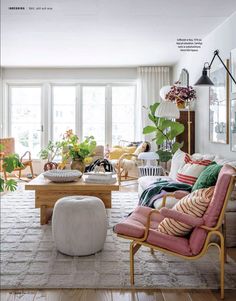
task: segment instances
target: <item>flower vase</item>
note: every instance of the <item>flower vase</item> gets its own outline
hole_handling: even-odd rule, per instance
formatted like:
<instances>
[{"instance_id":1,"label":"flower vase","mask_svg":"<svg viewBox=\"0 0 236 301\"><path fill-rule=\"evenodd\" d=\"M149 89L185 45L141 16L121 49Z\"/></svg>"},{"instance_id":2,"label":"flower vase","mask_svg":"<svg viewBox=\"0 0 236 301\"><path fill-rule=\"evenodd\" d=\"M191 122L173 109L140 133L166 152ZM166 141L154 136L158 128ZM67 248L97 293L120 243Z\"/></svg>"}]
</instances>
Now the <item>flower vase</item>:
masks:
<instances>
[{"instance_id":1,"label":"flower vase","mask_svg":"<svg viewBox=\"0 0 236 301\"><path fill-rule=\"evenodd\" d=\"M74 170L78 170L82 172L83 174L85 170L85 165L83 160L79 159L73 159L71 163L71 169Z\"/></svg>"},{"instance_id":2,"label":"flower vase","mask_svg":"<svg viewBox=\"0 0 236 301\"><path fill-rule=\"evenodd\" d=\"M177 103L178 110L179 109L185 109L186 105L185 107L185 102L181 102Z\"/></svg>"}]
</instances>

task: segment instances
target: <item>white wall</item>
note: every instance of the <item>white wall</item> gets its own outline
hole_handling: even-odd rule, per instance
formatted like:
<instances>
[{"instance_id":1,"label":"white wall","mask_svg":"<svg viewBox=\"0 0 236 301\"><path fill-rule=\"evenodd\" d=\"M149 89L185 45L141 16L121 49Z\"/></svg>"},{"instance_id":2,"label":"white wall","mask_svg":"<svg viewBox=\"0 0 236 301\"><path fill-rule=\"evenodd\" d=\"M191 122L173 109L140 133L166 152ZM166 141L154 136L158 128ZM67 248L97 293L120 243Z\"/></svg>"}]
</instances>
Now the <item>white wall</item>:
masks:
<instances>
[{"instance_id":1,"label":"white wall","mask_svg":"<svg viewBox=\"0 0 236 301\"><path fill-rule=\"evenodd\" d=\"M137 68L3 68L3 79L6 80L59 80L105 80L137 80Z\"/></svg>"},{"instance_id":2,"label":"white wall","mask_svg":"<svg viewBox=\"0 0 236 301\"><path fill-rule=\"evenodd\" d=\"M198 52L184 54L180 61L173 67L173 78L175 82L178 79L181 69L185 68L189 71L190 77L190 85L193 85L201 75L203 66L206 61L210 62L213 56L214 50L219 49L221 58L224 60L230 58L230 51L236 47L236 12L231 17L213 31L205 38L203 40L203 44L202 49ZM209 88L204 88L196 87L197 92L196 111L196 121L195 125L196 131L195 139L196 151L203 153L212 153L221 155L230 159L236 159L236 152L230 152L230 144L227 145L211 143L209 140ZM218 60L219 61L217 57L214 62Z\"/></svg>"}]
</instances>

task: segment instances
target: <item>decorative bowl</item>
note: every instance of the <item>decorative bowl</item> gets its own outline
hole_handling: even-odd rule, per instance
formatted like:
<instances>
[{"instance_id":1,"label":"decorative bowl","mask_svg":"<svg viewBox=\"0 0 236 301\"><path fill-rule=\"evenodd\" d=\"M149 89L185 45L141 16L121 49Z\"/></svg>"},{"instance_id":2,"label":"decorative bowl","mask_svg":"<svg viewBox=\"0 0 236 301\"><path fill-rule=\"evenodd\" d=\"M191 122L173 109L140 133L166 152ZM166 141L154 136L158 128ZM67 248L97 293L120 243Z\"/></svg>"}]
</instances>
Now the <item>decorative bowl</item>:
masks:
<instances>
[{"instance_id":1,"label":"decorative bowl","mask_svg":"<svg viewBox=\"0 0 236 301\"><path fill-rule=\"evenodd\" d=\"M59 170L53 169L55 170L50 170L43 173L44 177L52 181L53 182L59 182L63 183L68 182L72 182L76 180L82 176L82 174L80 171L76 170Z\"/></svg>"}]
</instances>

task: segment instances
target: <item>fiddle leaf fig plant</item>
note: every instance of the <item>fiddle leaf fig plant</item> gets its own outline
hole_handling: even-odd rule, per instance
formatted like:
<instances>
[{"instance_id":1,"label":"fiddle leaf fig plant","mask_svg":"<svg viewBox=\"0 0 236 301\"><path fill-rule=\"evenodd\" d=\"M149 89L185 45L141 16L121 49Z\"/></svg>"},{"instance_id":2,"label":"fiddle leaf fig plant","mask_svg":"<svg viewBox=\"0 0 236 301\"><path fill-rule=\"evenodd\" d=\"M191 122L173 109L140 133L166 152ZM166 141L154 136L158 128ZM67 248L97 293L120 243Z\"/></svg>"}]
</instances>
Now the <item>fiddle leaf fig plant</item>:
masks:
<instances>
[{"instance_id":1,"label":"fiddle leaf fig plant","mask_svg":"<svg viewBox=\"0 0 236 301\"><path fill-rule=\"evenodd\" d=\"M143 134L147 135L148 134L154 134L154 138L152 140L156 142L157 148L157 152L160 158L160 162L165 162L169 161L177 150L183 146L183 141L181 144L174 139L184 131L184 125L176 121L170 120L165 118L161 118L154 115L160 103L155 103L150 105L148 115L150 121L154 124L146 126L143 130Z\"/></svg>"}]
</instances>

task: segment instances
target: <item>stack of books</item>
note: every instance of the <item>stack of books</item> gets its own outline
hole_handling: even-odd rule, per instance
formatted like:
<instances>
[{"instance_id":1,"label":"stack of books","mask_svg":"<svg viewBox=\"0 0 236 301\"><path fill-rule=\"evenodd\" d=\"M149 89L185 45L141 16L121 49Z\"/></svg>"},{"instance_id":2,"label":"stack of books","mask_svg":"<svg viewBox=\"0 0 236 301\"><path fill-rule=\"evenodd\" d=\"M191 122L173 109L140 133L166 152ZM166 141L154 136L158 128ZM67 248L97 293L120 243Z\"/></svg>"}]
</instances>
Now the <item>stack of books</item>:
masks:
<instances>
[{"instance_id":1,"label":"stack of books","mask_svg":"<svg viewBox=\"0 0 236 301\"><path fill-rule=\"evenodd\" d=\"M87 172L89 173L85 173L84 181L88 183L94 183L107 184L111 184L116 183L117 180L116 177L113 172Z\"/></svg>"}]
</instances>

